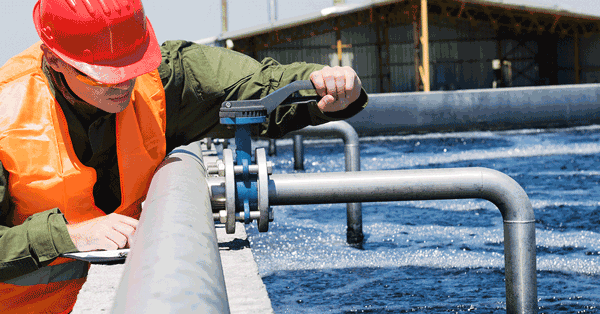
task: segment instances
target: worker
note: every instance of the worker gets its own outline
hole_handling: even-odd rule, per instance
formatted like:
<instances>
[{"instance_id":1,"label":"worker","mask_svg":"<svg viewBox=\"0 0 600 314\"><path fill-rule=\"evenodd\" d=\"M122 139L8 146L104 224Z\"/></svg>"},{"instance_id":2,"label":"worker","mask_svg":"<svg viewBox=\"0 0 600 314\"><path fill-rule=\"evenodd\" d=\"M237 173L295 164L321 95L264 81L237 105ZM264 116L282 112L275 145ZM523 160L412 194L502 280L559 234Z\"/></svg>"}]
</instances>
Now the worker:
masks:
<instances>
[{"instance_id":1,"label":"worker","mask_svg":"<svg viewBox=\"0 0 600 314\"><path fill-rule=\"evenodd\" d=\"M231 50L183 41L168 41L159 45L140 0L38 0L33 9L33 21L41 41L9 60L0 71L0 313L69 313L88 273L89 263L59 256L64 253L127 248L134 244L135 231L151 178L157 166L171 149L208 137L219 138L233 137L235 132L220 124L218 114L221 103L227 100L260 98L295 80L311 80L315 87L313 103L279 106L259 128L260 136L275 138L303 127L351 117L367 105L367 96L355 71L348 67L331 67L301 62L283 65L270 58L260 62Z\"/></svg>"}]
</instances>

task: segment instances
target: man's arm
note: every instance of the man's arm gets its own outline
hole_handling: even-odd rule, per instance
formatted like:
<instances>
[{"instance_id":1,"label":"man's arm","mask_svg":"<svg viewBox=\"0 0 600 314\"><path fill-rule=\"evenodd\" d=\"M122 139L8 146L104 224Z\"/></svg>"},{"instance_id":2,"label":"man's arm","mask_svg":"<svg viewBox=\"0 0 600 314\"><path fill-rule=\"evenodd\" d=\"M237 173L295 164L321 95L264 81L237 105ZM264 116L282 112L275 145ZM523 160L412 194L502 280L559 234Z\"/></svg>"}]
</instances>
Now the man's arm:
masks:
<instances>
[{"instance_id":1,"label":"man's arm","mask_svg":"<svg viewBox=\"0 0 600 314\"><path fill-rule=\"evenodd\" d=\"M8 192L8 174L0 163L0 281L6 280L20 276L36 270L48 264L60 254L77 251L69 237L66 227L66 222L63 216L57 208L45 211L31 216L21 225L9 227L7 222L11 205L10 196Z\"/></svg>"},{"instance_id":2,"label":"man's arm","mask_svg":"<svg viewBox=\"0 0 600 314\"><path fill-rule=\"evenodd\" d=\"M347 119L361 111L367 105L367 95L360 87L351 104L345 100L334 100L332 96L323 97L329 92L323 84L316 84L316 90L299 92L303 96L313 96L314 100L306 104L299 105L295 104L278 106L269 116L267 122L261 126L260 135L264 137L279 138L292 131L300 129L310 125L317 125L332 121ZM226 93L225 100L248 99L262 98L276 90L298 80L309 80L320 82L324 80L323 75L328 75L327 71L333 71L333 69L322 65L299 62L283 65L271 58L266 58L261 63L256 62L254 72L250 75L230 85L225 89ZM327 111L321 110L320 106L324 107L328 106ZM329 73L329 77L334 73Z\"/></svg>"},{"instance_id":3,"label":"man's arm","mask_svg":"<svg viewBox=\"0 0 600 314\"><path fill-rule=\"evenodd\" d=\"M159 68L167 99L167 150L206 137L215 137L228 138L234 136L233 131L219 123L219 110L222 102L229 100L262 98L274 91L296 80L310 80L312 72L323 69L323 65L300 62L287 65L283 65L272 59L268 58L260 62L240 53L221 48L209 47L183 41L171 41L163 44L161 48L163 55L163 61ZM290 105L278 107L261 127L260 135L275 138L308 125L315 125L335 120L346 119L361 111L367 104L367 96L362 89L359 98L342 111L322 112L316 104L320 98L315 91L300 93L304 96L314 95L315 101L307 105Z\"/></svg>"}]
</instances>

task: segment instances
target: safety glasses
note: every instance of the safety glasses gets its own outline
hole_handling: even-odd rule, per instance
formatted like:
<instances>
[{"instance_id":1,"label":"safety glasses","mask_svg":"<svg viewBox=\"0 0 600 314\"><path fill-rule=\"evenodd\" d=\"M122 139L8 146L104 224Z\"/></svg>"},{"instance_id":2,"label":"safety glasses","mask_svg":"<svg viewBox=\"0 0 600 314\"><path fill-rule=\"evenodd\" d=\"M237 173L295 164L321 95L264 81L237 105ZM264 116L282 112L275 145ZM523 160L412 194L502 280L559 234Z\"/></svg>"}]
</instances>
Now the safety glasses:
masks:
<instances>
[{"instance_id":1,"label":"safety glasses","mask_svg":"<svg viewBox=\"0 0 600 314\"><path fill-rule=\"evenodd\" d=\"M95 80L91 78L77 69L73 68L74 71L75 69L76 78L81 82L87 85L97 87L113 87L119 84L119 83L114 84L102 83Z\"/></svg>"}]
</instances>

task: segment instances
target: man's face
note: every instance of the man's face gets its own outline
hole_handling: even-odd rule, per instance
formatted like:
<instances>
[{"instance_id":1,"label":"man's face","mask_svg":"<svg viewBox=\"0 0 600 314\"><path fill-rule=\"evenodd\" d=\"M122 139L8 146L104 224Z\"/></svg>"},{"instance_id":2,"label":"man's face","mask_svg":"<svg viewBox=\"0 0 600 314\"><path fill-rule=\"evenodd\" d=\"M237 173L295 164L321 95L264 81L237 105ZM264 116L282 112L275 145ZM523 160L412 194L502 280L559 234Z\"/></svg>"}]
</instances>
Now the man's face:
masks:
<instances>
[{"instance_id":1,"label":"man's face","mask_svg":"<svg viewBox=\"0 0 600 314\"><path fill-rule=\"evenodd\" d=\"M44 49L47 62L54 70L62 73L69 87L73 93L84 101L93 106L107 112L114 113L121 112L128 106L135 83L135 78L116 84L108 85L99 83L88 77L62 60L46 48Z\"/></svg>"},{"instance_id":2,"label":"man's face","mask_svg":"<svg viewBox=\"0 0 600 314\"><path fill-rule=\"evenodd\" d=\"M107 112L115 113L123 111L128 106L135 83L135 78L113 85L93 85L88 83L91 79L75 69L67 65L70 69L64 72L62 72L68 85L74 93L80 98L91 105Z\"/></svg>"}]
</instances>

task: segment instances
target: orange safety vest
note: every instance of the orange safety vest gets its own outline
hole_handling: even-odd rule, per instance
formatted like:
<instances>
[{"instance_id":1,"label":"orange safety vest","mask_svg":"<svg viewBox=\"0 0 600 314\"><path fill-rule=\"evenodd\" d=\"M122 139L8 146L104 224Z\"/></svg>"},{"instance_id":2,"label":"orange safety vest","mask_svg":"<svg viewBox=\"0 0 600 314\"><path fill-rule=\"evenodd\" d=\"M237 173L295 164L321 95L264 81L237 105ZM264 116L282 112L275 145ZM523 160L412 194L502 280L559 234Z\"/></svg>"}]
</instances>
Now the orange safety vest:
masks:
<instances>
[{"instance_id":1,"label":"orange safety vest","mask_svg":"<svg viewBox=\"0 0 600 314\"><path fill-rule=\"evenodd\" d=\"M64 114L50 91L49 84L41 68L42 54L39 42L10 60L0 69L0 160L9 174L9 193L16 207L8 214L8 224L21 225L29 216L58 206L69 223L75 223L106 215L94 205L93 188L96 181L96 174L93 168L84 166L75 155ZM116 114L116 140L121 192L121 204L114 212L139 219L141 212L141 203L145 198L154 171L165 156L166 149L165 130L165 98L164 89L157 70L137 78L130 104L124 111ZM89 263L59 257L50 264L31 273L0 283L0 313L67 313L71 311L87 274Z\"/></svg>"}]
</instances>

